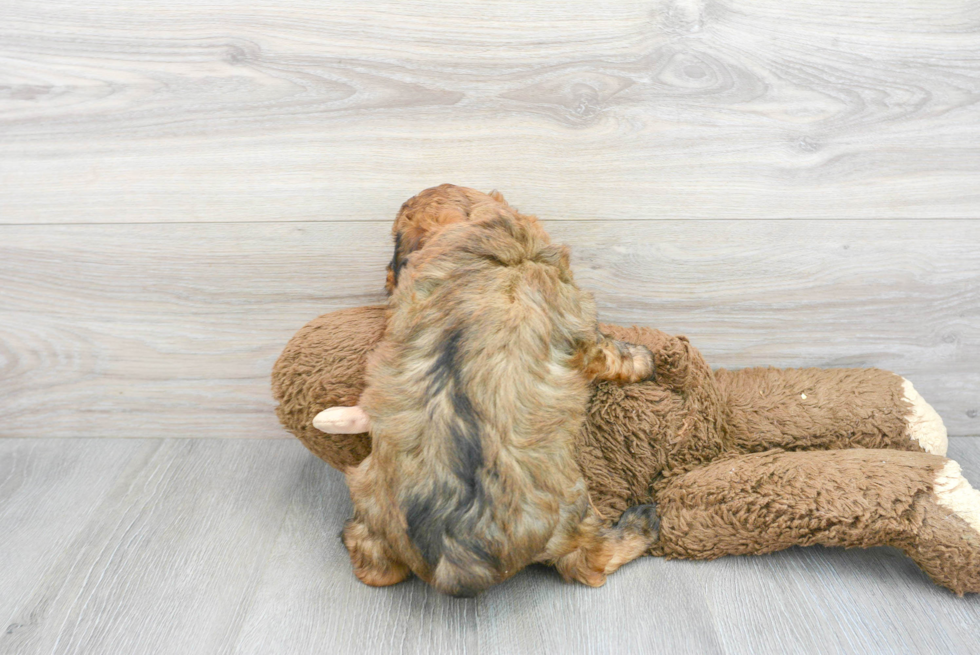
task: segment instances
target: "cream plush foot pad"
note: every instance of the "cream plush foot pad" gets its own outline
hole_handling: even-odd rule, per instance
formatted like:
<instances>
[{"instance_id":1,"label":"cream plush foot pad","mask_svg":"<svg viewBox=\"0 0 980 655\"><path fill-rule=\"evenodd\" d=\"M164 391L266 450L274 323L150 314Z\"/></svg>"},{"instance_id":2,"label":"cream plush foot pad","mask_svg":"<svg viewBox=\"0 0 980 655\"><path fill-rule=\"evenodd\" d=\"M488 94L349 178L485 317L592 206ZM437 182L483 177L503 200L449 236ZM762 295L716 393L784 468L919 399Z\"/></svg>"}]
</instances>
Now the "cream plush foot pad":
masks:
<instances>
[{"instance_id":1,"label":"cream plush foot pad","mask_svg":"<svg viewBox=\"0 0 980 655\"><path fill-rule=\"evenodd\" d=\"M948 448L947 432L940 415L921 396L914 388L910 381L903 378L904 398L913 406L908 419L908 436L914 440L928 453L945 456Z\"/></svg>"},{"instance_id":2,"label":"cream plush foot pad","mask_svg":"<svg viewBox=\"0 0 980 655\"><path fill-rule=\"evenodd\" d=\"M972 488L970 484L962 474L959 464L953 460L949 460L937 475L934 484L934 493L938 503L955 514L962 519L980 535L980 491Z\"/></svg>"}]
</instances>

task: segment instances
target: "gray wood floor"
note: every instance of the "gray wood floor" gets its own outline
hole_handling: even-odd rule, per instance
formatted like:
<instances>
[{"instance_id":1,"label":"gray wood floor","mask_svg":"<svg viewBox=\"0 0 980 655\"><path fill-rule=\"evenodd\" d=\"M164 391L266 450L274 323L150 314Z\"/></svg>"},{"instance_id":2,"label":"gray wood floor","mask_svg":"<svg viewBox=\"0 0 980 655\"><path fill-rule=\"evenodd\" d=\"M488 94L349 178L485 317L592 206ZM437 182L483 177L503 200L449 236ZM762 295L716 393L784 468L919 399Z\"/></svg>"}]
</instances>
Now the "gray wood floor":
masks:
<instances>
[{"instance_id":1,"label":"gray wood floor","mask_svg":"<svg viewBox=\"0 0 980 655\"><path fill-rule=\"evenodd\" d=\"M622 569L599 590L562 583L550 568L534 568L472 600L445 598L416 580L379 591L356 582L338 534L351 508L341 476L292 440L0 439L0 654L54 653L358 653L640 653L976 653L980 631L980 596L959 598L932 584L911 561L895 550L795 549L765 556L690 562L645 558ZM953 438L950 452L974 483L980 482L980 439Z\"/></svg>"}]
</instances>

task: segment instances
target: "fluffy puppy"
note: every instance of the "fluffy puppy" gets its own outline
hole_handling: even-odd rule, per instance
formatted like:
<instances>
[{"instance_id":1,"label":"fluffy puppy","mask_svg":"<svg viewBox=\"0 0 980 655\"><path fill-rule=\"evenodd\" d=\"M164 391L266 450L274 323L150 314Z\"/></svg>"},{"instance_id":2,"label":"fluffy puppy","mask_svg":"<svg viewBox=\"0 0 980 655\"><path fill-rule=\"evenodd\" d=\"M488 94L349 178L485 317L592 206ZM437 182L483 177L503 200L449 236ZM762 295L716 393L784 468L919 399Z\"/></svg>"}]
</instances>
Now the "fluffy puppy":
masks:
<instances>
[{"instance_id":1,"label":"fluffy puppy","mask_svg":"<svg viewBox=\"0 0 980 655\"><path fill-rule=\"evenodd\" d=\"M564 578L598 586L620 565L642 554L657 537L654 506L633 507L614 525L604 525L590 505L586 484L574 459L574 444L583 424L591 379L637 382L654 374L652 354L644 348L612 340L598 333L594 300L574 284L566 247L553 245L535 218L518 213L498 195L445 185L421 193L404 204L394 225L395 253L388 272L389 305L386 332L367 365L367 385L359 403L370 422L372 455L346 473L355 511L342 534L358 579L377 587L400 582L412 572L444 593L469 596L507 578L534 561L554 564Z\"/></svg>"}]
</instances>

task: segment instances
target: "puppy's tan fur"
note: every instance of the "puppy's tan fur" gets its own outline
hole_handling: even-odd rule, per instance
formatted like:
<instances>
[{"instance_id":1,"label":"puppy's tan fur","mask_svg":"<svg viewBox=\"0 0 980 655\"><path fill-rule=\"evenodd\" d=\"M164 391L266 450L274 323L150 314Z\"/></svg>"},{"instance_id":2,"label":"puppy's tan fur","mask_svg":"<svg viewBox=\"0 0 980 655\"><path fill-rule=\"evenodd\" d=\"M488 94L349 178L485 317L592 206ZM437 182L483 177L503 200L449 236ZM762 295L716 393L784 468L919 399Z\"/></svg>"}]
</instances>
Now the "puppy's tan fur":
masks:
<instances>
[{"instance_id":1,"label":"puppy's tan fur","mask_svg":"<svg viewBox=\"0 0 980 655\"><path fill-rule=\"evenodd\" d=\"M553 245L535 218L516 212L501 196L445 185L425 191L404 204L394 226L396 246L388 277L390 297L386 332L367 367L367 386L359 403L370 419L373 450L369 457L346 473L356 513L342 534L357 576L368 585L396 584L413 572L445 593L469 596L512 575L531 562L553 563L564 577L597 586L617 567L643 553L656 538L656 516L651 505L631 509L615 526L604 525L590 506L586 485L572 452L582 424L592 378L635 382L653 375L653 358L647 349L611 340L598 333L594 300L573 283L567 248Z\"/></svg>"}]
</instances>

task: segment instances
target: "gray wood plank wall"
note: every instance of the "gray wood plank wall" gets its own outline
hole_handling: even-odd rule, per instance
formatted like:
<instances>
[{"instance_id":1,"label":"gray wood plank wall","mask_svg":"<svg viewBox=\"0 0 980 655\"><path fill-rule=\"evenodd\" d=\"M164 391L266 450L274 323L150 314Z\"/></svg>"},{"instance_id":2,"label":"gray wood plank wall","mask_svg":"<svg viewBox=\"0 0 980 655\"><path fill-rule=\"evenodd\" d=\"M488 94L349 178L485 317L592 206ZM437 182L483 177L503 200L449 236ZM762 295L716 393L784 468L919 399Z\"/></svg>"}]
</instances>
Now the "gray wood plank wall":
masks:
<instances>
[{"instance_id":1,"label":"gray wood plank wall","mask_svg":"<svg viewBox=\"0 0 980 655\"><path fill-rule=\"evenodd\" d=\"M268 391L268 372L283 343L308 319L329 310L377 301L389 247L387 222L404 198L443 181L502 191L517 205L544 218L556 238L572 245L579 281L598 295L603 320L646 325L688 335L718 366L881 366L908 376L941 413L954 435L980 433L980 1L880 1L650 0L609 3L447 2L369 3L251 0L235 3L98 0L92 3L0 1L0 436L280 437Z\"/></svg>"}]
</instances>

